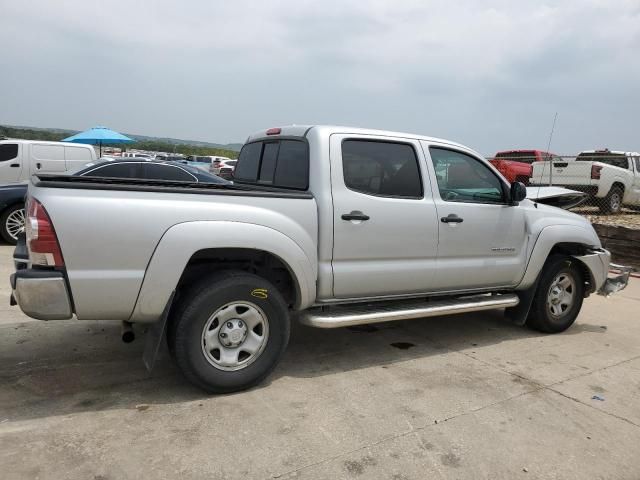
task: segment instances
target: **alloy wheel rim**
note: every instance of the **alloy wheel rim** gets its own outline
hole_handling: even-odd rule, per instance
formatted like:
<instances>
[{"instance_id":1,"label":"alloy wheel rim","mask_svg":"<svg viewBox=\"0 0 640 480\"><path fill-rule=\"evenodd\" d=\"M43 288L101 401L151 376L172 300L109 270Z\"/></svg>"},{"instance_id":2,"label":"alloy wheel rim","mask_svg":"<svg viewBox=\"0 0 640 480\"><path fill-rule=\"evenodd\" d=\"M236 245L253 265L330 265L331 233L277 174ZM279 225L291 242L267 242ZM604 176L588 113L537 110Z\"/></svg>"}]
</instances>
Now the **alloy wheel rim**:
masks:
<instances>
[{"instance_id":1,"label":"alloy wheel rim","mask_svg":"<svg viewBox=\"0 0 640 480\"><path fill-rule=\"evenodd\" d=\"M8 216L5 224L6 230L13 240L17 240L18 235L24 231L25 225L25 209L18 209L13 212Z\"/></svg>"},{"instance_id":2,"label":"alloy wheel rim","mask_svg":"<svg viewBox=\"0 0 640 480\"><path fill-rule=\"evenodd\" d=\"M573 276L566 272L562 272L556 276L551 285L548 292L547 303L547 308L550 314L556 318L560 318L566 315L571 309L575 301L576 289L576 284Z\"/></svg>"},{"instance_id":3,"label":"alloy wheel rim","mask_svg":"<svg viewBox=\"0 0 640 480\"><path fill-rule=\"evenodd\" d=\"M231 302L218 309L209 317L203 329L201 342L204 356L211 365L218 369L226 371L235 371L245 368L254 362L264 350L269 336L269 326L266 314L261 308L250 302Z\"/></svg>"},{"instance_id":4,"label":"alloy wheel rim","mask_svg":"<svg viewBox=\"0 0 640 480\"><path fill-rule=\"evenodd\" d=\"M620 206L620 198L619 194L615 193L614 193L611 198L611 208L614 212L615 211L619 210Z\"/></svg>"}]
</instances>

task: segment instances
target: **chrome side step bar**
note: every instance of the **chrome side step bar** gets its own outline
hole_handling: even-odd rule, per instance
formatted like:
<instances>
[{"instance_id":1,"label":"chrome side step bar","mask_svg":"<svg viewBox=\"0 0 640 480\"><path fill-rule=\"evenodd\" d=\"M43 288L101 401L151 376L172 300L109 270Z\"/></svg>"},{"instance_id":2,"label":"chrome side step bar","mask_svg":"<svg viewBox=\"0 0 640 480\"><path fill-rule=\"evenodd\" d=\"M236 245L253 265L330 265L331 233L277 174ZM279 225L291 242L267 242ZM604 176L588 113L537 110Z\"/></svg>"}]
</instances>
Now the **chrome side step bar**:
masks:
<instances>
[{"instance_id":1,"label":"chrome side step bar","mask_svg":"<svg viewBox=\"0 0 640 480\"><path fill-rule=\"evenodd\" d=\"M306 325L321 328L337 328L365 324L422 318L511 307L519 305L519 297L515 294L501 294L499 295L475 295L443 300L439 300L403 302L394 304L386 303L380 304L370 303L365 305L349 306L321 307L308 310L302 313L299 317L300 322Z\"/></svg>"}]
</instances>

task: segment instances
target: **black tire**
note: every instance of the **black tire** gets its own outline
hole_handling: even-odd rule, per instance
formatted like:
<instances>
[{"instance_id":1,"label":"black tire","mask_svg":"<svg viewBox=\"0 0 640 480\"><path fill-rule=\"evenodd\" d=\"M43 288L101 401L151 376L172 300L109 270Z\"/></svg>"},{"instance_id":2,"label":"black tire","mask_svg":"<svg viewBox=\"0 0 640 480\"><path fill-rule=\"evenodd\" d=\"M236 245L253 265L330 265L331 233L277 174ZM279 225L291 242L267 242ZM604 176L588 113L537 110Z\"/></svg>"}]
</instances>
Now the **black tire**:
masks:
<instances>
[{"instance_id":1,"label":"black tire","mask_svg":"<svg viewBox=\"0 0 640 480\"><path fill-rule=\"evenodd\" d=\"M584 280L582 272L572 257L561 255L554 255L549 258L545 264L537 288L526 324L530 328L546 333L557 333L565 331L574 323L580 311L584 298ZM551 309L562 310L562 304L556 304L550 299L555 280L564 276L571 278L572 303L566 309L557 315L552 314ZM552 300L557 301L557 297Z\"/></svg>"},{"instance_id":2,"label":"black tire","mask_svg":"<svg viewBox=\"0 0 640 480\"><path fill-rule=\"evenodd\" d=\"M277 365L285 350L289 339L290 325L288 308L280 293L270 282L258 276L240 271L224 271L209 277L191 286L178 301L176 308L172 310L168 332L168 341L175 360L180 370L191 383L210 393L227 393L247 389L259 383L268 376ZM215 364L214 353L207 353L203 336L212 316L225 306L234 303L244 303L256 306L267 323L266 336L261 350L249 364L233 371L225 370ZM221 331L222 326L214 330ZM213 319L215 325L219 320ZM221 356L220 349L217 356ZM224 320L223 325L228 323Z\"/></svg>"},{"instance_id":3,"label":"black tire","mask_svg":"<svg viewBox=\"0 0 640 480\"><path fill-rule=\"evenodd\" d=\"M603 213L610 214L619 214L622 208L622 203L624 191L621 187L617 186L613 186L605 198L598 205L600 209Z\"/></svg>"},{"instance_id":4,"label":"black tire","mask_svg":"<svg viewBox=\"0 0 640 480\"><path fill-rule=\"evenodd\" d=\"M0 216L0 235L4 241L11 245L15 245L17 242L17 238L13 237L9 231L7 223L8 219L16 212L20 210L24 211L24 204L16 204L7 208Z\"/></svg>"}]
</instances>

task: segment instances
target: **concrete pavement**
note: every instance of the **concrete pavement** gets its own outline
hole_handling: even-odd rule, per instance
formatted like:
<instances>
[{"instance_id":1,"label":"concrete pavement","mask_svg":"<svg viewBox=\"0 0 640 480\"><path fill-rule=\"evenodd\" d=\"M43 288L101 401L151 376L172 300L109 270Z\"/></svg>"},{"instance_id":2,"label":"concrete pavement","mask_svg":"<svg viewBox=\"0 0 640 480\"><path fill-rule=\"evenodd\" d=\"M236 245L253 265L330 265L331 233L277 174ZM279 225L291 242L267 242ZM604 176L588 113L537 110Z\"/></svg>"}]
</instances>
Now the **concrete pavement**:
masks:
<instances>
[{"instance_id":1,"label":"concrete pavement","mask_svg":"<svg viewBox=\"0 0 640 480\"><path fill-rule=\"evenodd\" d=\"M507 323L499 311L377 325L373 327L326 331L295 325L286 358L266 383L252 390L232 395L208 396L186 383L166 355L151 375L146 372L141 361L143 338L127 346L119 341L119 325L108 322L40 322L27 319L15 308L8 308L8 282L0 286L0 352L0 470L3 480L28 478L139 479L331 478L388 479L458 478L638 479L640 474L640 280L633 280L628 289L612 298L592 297L586 300L577 324L561 335L542 335ZM9 247L0 247L0 278L7 278L11 268Z\"/></svg>"}]
</instances>

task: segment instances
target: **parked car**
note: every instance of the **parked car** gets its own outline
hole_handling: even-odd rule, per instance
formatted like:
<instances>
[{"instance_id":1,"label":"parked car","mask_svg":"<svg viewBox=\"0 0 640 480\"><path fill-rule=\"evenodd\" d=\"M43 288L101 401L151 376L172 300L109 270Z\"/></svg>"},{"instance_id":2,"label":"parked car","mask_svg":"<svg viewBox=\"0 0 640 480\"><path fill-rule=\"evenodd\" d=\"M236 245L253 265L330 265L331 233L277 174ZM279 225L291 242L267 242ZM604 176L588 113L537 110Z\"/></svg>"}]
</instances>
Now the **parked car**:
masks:
<instances>
[{"instance_id":1,"label":"parked car","mask_svg":"<svg viewBox=\"0 0 640 480\"><path fill-rule=\"evenodd\" d=\"M211 165L210 172L223 178L229 179L233 177L233 173L238 160L224 159L213 160L215 161Z\"/></svg>"},{"instance_id":2,"label":"parked car","mask_svg":"<svg viewBox=\"0 0 640 480\"><path fill-rule=\"evenodd\" d=\"M539 161L547 161L552 158L556 160L561 158L552 153L538 150L511 150L505 151L497 152L490 162L510 183L517 182L521 182L528 186L532 173L532 163Z\"/></svg>"},{"instance_id":3,"label":"parked car","mask_svg":"<svg viewBox=\"0 0 640 480\"><path fill-rule=\"evenodd\" d=\"M193 155L188 155L186 158L187 161L200 164L206 166L207 169L209 169L212 163L217 157L213 156Z\"/></svg>"},{"instance_id":4,"label":"parked car","mask_svg":"<svg viewBox=\"0 0 640 480\"><path fill-rule=\"evenodd\" d=\"M15 244L17 240L18 235L24 231L24 223L25 219L24 204L28 186L28 183L14 183L16 184L0 185L0 235L4 241L10 244Z\"/></svg>"},{"instance_id":5,"label":"parked car","mask_svg":"<svg viewBox=\"0 0 640 480\"><path fill-rule=\"evenodd\" d=\"M164 335L178 367L192 383L210 392L233 392L259 383L275 368L288 343L291 318L321 329L504 308L515 323L548 333L563 332L575 322L585 297L592 293L610 294L628 284L628 268L617 278L607 278L610 257L588 220L580 216L525 199L527 188L518 182L509 185L487 161L471 149L449 141L403 133L328 126L288 126L254 133L242 148L232 184L170 187L126 179L88 182L77 176L39 175L29 184L27 229L13 255L18 268L11 278L14 300L29 317L48 320L65 319L122 321L127 340L131 340L131 323L148 326L144 360L150 369Z\"/></svg>"},{"instance_id":6,"label":"parked car","mask_svg":"<svg viewBox=\"0 0 640 480\"><path fill-rule=\"evenodd\" d=\"M640 153L634 152L612 151L606 149L585 151L580 153L575 160L553 161L553 169L547 164L534 164L531 184L540 185L547 185L552 184L587 193L591 203L596 205L605 213L619 213L623 205L634 207L640 206Z\"/></svg>"},{"instance_id":7,"label":"parked car","mask_svg":"<svg viewBox=\"0 0 640 480\"><path fill-rule=\"evenodd\" d=\"M25 182L33 173L60 173L77 168L97 160L97 156L93 147L89 145L60 142L56 142L25 140L1 140L0 145L0 184Z\"/></svg>"},{"instance_id":8,"label":"parked car","mask_svg":"<svg viewBox=\"0 0 640 480\"><path fill-rule=\"evenodd\" d=\"M199 168L183 165L175 165L170 162L158 162L141 158L127 158L119 160L108 159L100 163L92 164L72 173L77 176L107 177L114 178L129 178L180 181L197 183L201 182L206 183L227 184L227 181ZM15 244L19 234L24 231L24 201L28 183L0 186L0 234L6 243Z\"/></svg>"},{"instance_id":9,"label":"parked car","mask_svg":"<svg viewBox=\"0 0 640 480\"><path fill-rule=\"evenodd\" d=\"M161 161L185 161L185 157L180 155L166 155L160 154L162 155L157 155L154 160Z\"/></svg>"}]
</instances>

